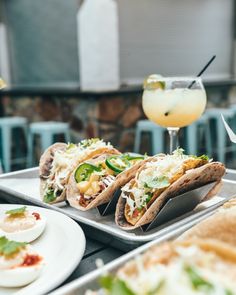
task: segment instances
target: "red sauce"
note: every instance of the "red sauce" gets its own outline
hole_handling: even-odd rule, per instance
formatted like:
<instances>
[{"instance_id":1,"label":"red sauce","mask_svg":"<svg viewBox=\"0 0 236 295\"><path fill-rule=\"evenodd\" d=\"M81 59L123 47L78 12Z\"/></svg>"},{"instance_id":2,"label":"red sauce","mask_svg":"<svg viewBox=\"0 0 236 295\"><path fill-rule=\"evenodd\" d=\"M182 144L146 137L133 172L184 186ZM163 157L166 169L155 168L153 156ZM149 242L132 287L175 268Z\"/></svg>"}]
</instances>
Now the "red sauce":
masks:
<instances>
[{"instance_id":1,"label":"red sauce","mask_svg":"<svg viewBox=\"0 0 236 295\"><path fill-rule=\"evenodd\" d=\"M40 220L41 218L39 213L33 212L32 215L34 216L36 220Z\"/></svg>"},{"instance_id":2,"label":"red sauce","mask_svg":"<svg viewBox=\"0 0 236 295\"><path fill-rule=\"evenodd\" d=\"M134 218L138 217L139 213L140 213L138 209L135 209L133 213L133 218Z\"/></svg>"},{"instance_id":3,"label":"red sauce","mask_svg":"<svg viewBox=\"0 0 236 295\"><path fill-rule=\"evenodd\" d=\"M42 259L39 255L33 255L27 254L25 257L24 261L21 266L26 266L24 267L31 266L38 264Z\"/></svg>"}]
</instances>

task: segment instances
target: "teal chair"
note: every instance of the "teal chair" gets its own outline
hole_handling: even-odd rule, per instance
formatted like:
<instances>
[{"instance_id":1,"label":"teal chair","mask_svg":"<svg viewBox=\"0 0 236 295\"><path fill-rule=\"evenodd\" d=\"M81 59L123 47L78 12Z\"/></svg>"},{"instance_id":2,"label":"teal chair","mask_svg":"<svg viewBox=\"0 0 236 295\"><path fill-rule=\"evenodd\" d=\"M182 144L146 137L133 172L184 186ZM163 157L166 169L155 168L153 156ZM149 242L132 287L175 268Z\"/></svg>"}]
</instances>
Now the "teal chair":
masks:
<instances>
[{"instance_id":1,"label":"teal chair","mask_svg":"<svg viewBox=\"0 0 236 295\"><path fill-rule=\"evenodd\" d=\"M233 122L233 120L235 113L232 109L228 108L229 109L223 108L210 108L212 109L207 109L205 113L208 117L208 119L210 123L211 136L212 140L216 138L214 145L216 148L217 161L218 160L224 163L225 163L227 151L232 150L232 146L228 149L228 142L229 142L227 133L224 126L222 121L221 114L222 114L228 123Z\"/></svg>"},{"instance_id":2,"label":"teal chair","mask_svg":"<svg viewBox=\"0 0 236 295\"><path fill-rule=\"evenodd\" d=\"M40 140L40 148L42 154L47 148L55 142L57 136L62 135L64 136L64 141L66 142L70 142L70 138L69 125L68 123L52 121L47 121L49 122L40 122L32 123L29 125L28 142L28 167L32 167L34 164L34 139L36 135L39 136Z\"/></svg>"},{"instance_id":3,"label":"teal chair","mask_svg":"<svg viewBox=\"0 0 236 295\"><path fill-rule=\"evenodd\" d=\"M14 136L13 135L15 130L18 129L22 129L25 139L26 141L27 135L27 119L23 117L4 117L0 119L1 143L2 148L1 151L1 156L3 168L4 173L5 172L9 172L11 171L12 161L12 147L13 143L14 143L17 149L17 150L16 154L19 155L19 147L20 149L19 140ZM25 161L25 157L21 159L20 158L18 162L23 161Z\"/></svg>"},{"instance_id":4,"label":"teal chair","mask_svg":"<svg viewBox=\"0 0 236 295\"><path fill-rule=\"evenodd\" d=\"M186 127L185 137L186 147L186 151L188 154L197 155L199 154L202 142L204 141L205 145L205 151L210 158L212 155L212 146L210 133L210 129L208 117L205 113L199 119L190 125Z\"/></svg>"},{"instance_id":5,"label":"teal chair","mask_svg":"<svg viewBox=\"0 0 236 295\"><path fill-rule=\"evenodd\" d=\"M156 154L165 152L164 141L165 143L165 135L166 129L161 127L154 123L148 120L139 120L137 123L136 127L135 136L134 150L136 153L140 153L140 148L142 136L143 133L146 132L151 134L151 140L152 154Z\"/></svg>"}]
</instances>

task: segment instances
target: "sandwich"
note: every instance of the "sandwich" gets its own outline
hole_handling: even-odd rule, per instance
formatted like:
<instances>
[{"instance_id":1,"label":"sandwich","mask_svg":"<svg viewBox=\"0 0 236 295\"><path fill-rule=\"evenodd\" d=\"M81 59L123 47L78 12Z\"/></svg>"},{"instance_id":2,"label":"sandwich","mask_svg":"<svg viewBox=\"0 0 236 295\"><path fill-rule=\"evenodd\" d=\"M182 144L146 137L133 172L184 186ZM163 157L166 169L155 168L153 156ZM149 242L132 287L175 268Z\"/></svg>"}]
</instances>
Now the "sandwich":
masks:
<instances>
[{"instance_id":1,"label":"sandwich","mask_svg":"<svg viewBox=\"0 0 236 295\"><path fill-rule=\"evenodd\" d=\"M80 210L85 211L98 206L109 202L117 190L131 179L133 178L137 170L145 163L151 159L150 157L145 157L138 154L125 154L111 155L107 153L103 153L87 160L77 166L71 174L67 186L67 199L70 205Z\"/></svg>"},{"instance_id":2,"label":"sandwich","mask_svg":"<svg viewBox=\"0 0 236 295\"><path fill-rule=\"evenodd\" d=\"M66 200L66 188L67 184L70 174L78 164L88 159L100 154L105 153L112 155L115 154L120 154L119 150L114 149L110 143L106 143L102 140L96 138L84 140L77 144L71 144L57 143L51 146L45 151L41 157L39 165L40 175L40 194L43 201L51 204L60 202Z\"/></svg>"},{"instance_id":3,"label":"sandwich","mask_svg":"<svg viewBox=\"0 0 236 295\"><path fill-rule=\"evenodd\" d=\"M125 230L132 230L143 225L150 223L168 200L169 199L186 192L212 182L216 182L216 184L212 191L206 196L205 200L213 195L213 192L216 193L220 187L221 179L225 172L225 168L223 164L219 162L211 162L208 157L204 155L199 157L184 154L182 149L177 149L173 154L158 156L141 167L137 172L134 178L129 181L123 188L116 207L115 219L118 226Z\"/></svg>"}]
</instances>

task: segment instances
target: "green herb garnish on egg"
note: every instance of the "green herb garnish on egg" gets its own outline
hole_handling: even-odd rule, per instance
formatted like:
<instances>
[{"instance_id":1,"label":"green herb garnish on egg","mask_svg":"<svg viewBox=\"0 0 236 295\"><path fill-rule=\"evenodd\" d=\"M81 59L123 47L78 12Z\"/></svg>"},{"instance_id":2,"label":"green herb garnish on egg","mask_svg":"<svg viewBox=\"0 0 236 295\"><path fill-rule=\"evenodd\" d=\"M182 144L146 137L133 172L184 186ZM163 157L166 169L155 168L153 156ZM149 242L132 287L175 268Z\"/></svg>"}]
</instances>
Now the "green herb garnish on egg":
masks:
<instances>
[{"instance_id":1,"label":"green herb garnish on egg","mask_svg":"<svg viewBox=\"0 0 236 295\"><path fill-rule=\"evenodd\" d=\"M27 208L28 207L24 206L22 207L6 211L5 214L7 214L11 216L18 215L23 215L25 212Z\"/></svg>"},{"instance_id":2,"label":"green herb garnish on egg","mask_svg":"<svg viewBox=\"0 0 236 295\"><path fill-rule=\"evenodd\" d=\"M9 257L15 254L16 254L26 247L27 243L11 241L9 240L4 236L3 236L1 237L0 238L0 255L2 255L6 257Z\"/></svg>"}]
</instances>

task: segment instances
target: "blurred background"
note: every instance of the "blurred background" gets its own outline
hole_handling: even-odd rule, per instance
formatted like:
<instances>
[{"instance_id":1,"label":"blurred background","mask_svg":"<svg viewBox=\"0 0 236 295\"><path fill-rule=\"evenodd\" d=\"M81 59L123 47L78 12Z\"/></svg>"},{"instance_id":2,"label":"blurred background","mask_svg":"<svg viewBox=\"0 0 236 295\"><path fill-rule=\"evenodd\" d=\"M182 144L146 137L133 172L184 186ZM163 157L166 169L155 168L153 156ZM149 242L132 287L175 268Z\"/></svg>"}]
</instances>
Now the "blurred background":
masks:
<instances>
[{"instance_id":1,"label":"blurred background","mask_svg":"<svg viewBox=\"0 0 236 295\"><path fill-rule=\"evenodd\" d=\"M186 128L180 131L180 143L188 152L209 154L215 158L227 163L228 167L236 168L235 162L236 148L229 141L217 117L222 111L234 130L236 126L235 55L235 0L229 0L109 0L40 0L0 0L0 75L7 84L7 88L0 90L0 122L2 149L1 154L4 172L36 165L42 150L51 142L57 140L68 140L75 142L88 137L100 137L110 142L122 151L135 151L152 153L159 152L158 147L164 145L164 150L168 151L168 138L165 132L158 133L161 141L158 145L152 126L137 130L137 123L145 118L142 108L142 85L144 78L153 73L169 76L195 76L215 53L217 58L202 78L207 92L208 100L207 108L213 110L214 114L207 117L205 121L196 124L196 130L191 131L191 138ZM51 124L47 126L40 123L49 121L66 123L62 125ZM210 139L206 131L210 129ZM15 118L13 123L9 118ZM138 134L143 135L137 139Z\"/></svg>"}]
</instances>

